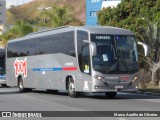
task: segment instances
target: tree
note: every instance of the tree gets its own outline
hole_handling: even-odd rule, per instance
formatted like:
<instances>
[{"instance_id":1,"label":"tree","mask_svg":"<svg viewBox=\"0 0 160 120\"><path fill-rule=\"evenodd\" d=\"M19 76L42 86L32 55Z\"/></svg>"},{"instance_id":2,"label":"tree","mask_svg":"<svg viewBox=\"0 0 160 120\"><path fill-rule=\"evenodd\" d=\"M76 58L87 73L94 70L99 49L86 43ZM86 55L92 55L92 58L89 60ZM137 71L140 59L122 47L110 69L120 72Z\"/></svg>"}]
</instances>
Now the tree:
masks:
<instances>
[{"instance_id":1,"label":"tree","mask_svg":"<svg viewBox=\"0 0 160 120\"><path fill-rule=\"evenodd\" d=\"M47 26L53 27L57 27L66 25L71 22L76 21L73 15L74 10L72 6L67 5L62 7L53 6L52 9L47 11L45 9L41 14L41 15L44 19L45 16L46 20L45 18Z\"/></svg>"},{"instance_id":2,"label":"tree","mask_svg":"<svg viewBox=\"0 0 160 120\"><path fill-rule=\"evenodd\" d=\"M16 37L15 35L16 39L18 37L22 37L28 34L29 33L33 32L33 28L32 25L22 20L18 20L15 24L12 29L13 32L16 33Z\"/></svg>"},{"instance_id":3,"label":"tree","mask_svg":"<svg viewBox=\"0 0 160 120\"><path fill-rule=\"evenodd\" d=\"M148 43L152 51L152 57L154 58L150 59L153 61L147 61L150 66L150 69L152 73L151 82L154 83L159 82L159 86L160 86L160 82L158 79L157 81L156 74L158 69L160 69L160 58L159 54L160 50L159 52L160 40L160 32L159 21L157 21L153 23L148 22L148 27L147 31L143 33L144 39L147 39L148 41Z\"/></svg>"},{"instance_id":4,"label":"tree","mask_svg":"<svg viewBox=\"0 0 160 120\"><path fill-rule=\"evenodd\" d=\"M5 46L6 45L8 40L16 38L22 37L28 34L29 33L33 32L34 29L33 29L32 25L31 25L28 23L22 20L18 20L14 25L13 27L9 29L4 33L0 36L0 38L2 42L3 45Z\"/></svg>"},{"instance_id":5,"label":"tree","mask_svg":"<svg viewBox=\"0 0 160 120\"><path fill-rule=\"evenodd\" d=\"M6 46L8 41L8 40L13 39L14 33L13 34L12 30L9 30L7 31L1 35L0 34L1 46Z\"/></svg>"},{"instance_id":6,"label":"tree","mask_svg":"<svg viewBox=\"0 0 160 120\"><path fill-rule=\"evenodd\" d=\"M7 26L12 25L15 23L16 19L15 15L9 10L7 10L6 13L6 24Z\"/></svg>"},{"instance_id":7,"label":"tree","mask_svg":"<svg viewBox=\"0 0 160 120\"><path fill-rule=\"evenodd\" d=\"M104 8L100 11L98 13L98 24L102 25L106 25L124 28L127 29L129 29L134 32L136 36L139 41L142 41L148 44L150 48L151 52L150 56L147 58L143 58L145 57L141 54L142 52L141 48L140 50L140 67L148 71L149 70L153 71L152 72L152 80L155 79L155 70L156 72L159 68L158 66L159 60L159 52L158 48L160 44L159 32L160 26L159 22L160 20L160 0L122 0L122 2L115 8L107 7L109 8ZM153 60L153 56L154 58L156 60ZM144 62L145 60L145 64Z\"/></svg>"}]
</instances>

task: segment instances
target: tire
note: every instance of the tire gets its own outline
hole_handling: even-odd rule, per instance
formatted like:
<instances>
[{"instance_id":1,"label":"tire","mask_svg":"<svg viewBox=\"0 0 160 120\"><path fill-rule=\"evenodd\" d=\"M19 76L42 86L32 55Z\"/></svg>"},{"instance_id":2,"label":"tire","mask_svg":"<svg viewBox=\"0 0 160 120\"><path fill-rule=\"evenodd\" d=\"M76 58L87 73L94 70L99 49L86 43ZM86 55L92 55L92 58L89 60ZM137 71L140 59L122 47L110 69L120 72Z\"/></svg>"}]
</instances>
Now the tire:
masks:
<instances>
[{"instance_id":1,"label":"tire","mask_svg":"<svg viewBox=\"0 0 160 120\"><path fill-rule=\"evenodd\" d=\"M21 76L18 80L18 87L20 92L29 92L33 90L29 88L24 88L23 81L23 80Z\"/></svg>"},{"instance_id":2,"label":"tire","mask_svg":"<svg viewBox=\"0 0 160 120\"><path fill-rule=\"evenodd\" d=\"M116 96L117 92L105 92L105 94L107 97L108 98L114 98Z\"/></svg>"},{"instance_id":3,"label":"tire","mask_svg":"<svg viewBox=\"0 0 160 120\"><path fill-rule=\"evenodd\" d=\"M68 95L71 97L75 98L79 96L79 92L76 92L75 89L75 84L73 78L70 78L68 82Z\"/></svg>"}]
</instances>

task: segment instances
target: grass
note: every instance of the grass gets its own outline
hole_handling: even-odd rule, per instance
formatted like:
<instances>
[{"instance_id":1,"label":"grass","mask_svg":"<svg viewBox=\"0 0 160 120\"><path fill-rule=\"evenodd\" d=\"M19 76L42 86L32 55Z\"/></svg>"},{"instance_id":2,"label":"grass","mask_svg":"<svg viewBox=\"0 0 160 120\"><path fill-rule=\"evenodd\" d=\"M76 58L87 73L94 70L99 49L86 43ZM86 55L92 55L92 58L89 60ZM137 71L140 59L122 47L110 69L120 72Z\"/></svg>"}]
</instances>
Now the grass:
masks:
<instances>
[{"instance_id":1,"label":"grass","mask_svg":"<svg viewBox=\"0 0 160 120\"><path fill-rule=\"evenodd\" d=\"M140 88L139 91L145 92L149 92L160 93L160 87L149 83L146 85L146 88Z\"/></svg>"}]
</instances>

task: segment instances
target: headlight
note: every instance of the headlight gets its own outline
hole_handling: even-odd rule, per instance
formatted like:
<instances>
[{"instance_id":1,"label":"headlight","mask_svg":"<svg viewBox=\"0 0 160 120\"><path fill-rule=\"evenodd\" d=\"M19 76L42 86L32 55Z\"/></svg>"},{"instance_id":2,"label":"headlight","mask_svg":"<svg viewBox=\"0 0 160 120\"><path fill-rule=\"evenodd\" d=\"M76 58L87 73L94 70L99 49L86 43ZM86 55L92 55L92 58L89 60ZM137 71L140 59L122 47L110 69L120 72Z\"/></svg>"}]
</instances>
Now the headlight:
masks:
<instances>
[{"instance_id":1,"label":"headlight","mask_svg":"<svg viewBox=\"0 0 160 120\"><path fill-rule=\"evenodd\" d=\"M133 83L138 80L139 76L137 76L133 77L133 79L131 81L131 83Z\"/></svg>"},{"instance_id":2,"label":"headlight","mask_svg":"<svg viewBox=\"0 0 160 120\"><path fill-rule=\"evenodd\" d=\"M99 75L95 75L94 78L96 78L98 80L104 80L104 77L98 76Z\"/></svg>"}]
</instances>

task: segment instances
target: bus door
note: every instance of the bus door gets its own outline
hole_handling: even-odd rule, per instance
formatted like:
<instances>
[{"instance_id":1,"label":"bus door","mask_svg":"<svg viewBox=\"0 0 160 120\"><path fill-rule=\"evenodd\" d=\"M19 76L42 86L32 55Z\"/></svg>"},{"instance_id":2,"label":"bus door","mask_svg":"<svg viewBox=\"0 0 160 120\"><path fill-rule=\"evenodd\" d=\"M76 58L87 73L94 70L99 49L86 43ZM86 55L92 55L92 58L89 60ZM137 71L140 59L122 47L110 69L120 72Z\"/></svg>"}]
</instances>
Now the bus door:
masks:
<instances>
[{"instance_id":1,"label":"bus door","mask_svg":"<svg viewBox=\"0 0 160 120\"><path fill-rule=\"evenodd\" d=\"M82 82L83 88L84 91L88 91L90 89L90 85L91 81L90 83L91 77L90 78L91 72L91 64L90 55L89 44L86 44L82 46L82 51L81 58L80 63L79 61L81 71L83 74L82 75L82 80L83 78Z\"/></svg>"}]
</instances>

